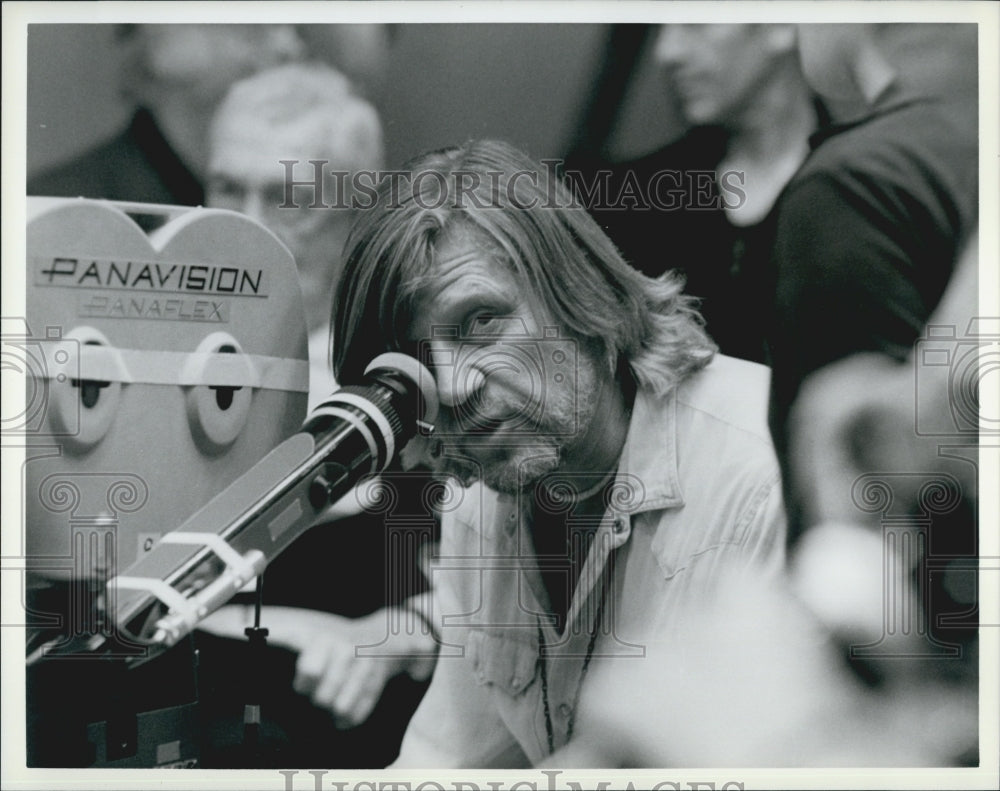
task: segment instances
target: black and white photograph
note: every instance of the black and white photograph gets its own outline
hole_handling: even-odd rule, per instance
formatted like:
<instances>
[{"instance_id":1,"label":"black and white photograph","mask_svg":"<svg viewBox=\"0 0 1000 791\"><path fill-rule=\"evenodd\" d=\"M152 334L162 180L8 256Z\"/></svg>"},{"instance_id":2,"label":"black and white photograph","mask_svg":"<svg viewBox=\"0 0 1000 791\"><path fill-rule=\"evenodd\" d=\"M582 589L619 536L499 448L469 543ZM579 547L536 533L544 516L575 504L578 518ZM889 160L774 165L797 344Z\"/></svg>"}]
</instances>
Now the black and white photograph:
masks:
<instances>
[{"instance_id":1,"label":"black and white photograph","mask_svg":"<svg viewBox=\"0 0 1000 791\"><path fill-rule=\"evenodd\" d=\"M1000 783L1000 460L999 7L986 2L509 2L3 3L3 60L2 769L4 789L544 789L996 788Z\"/></svg>"}]
</instances>

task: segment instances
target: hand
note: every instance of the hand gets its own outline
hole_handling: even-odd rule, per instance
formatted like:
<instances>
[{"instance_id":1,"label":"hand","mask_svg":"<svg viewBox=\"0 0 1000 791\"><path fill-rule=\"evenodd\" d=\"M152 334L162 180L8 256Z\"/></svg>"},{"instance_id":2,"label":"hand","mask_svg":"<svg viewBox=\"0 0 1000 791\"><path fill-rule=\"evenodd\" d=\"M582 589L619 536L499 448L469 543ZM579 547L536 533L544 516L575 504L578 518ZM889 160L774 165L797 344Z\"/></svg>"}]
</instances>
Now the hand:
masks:
<instances>
[{"instance_id":1,"label":"hand","mask_svg":"<svg viewBox=\"0 0 1000 791\"><path fill-rule=\"evenodd\" d=\"M404 629L389 630L388 617L400 613L384 608L364 617L351 619L330 613L293 607L265 606L262 610L261 624L269 629L268 642L298 652L293 688L300 694L308 696L316 706L330 710L340 728L352 728L366 721L380 698L386 684L397 675L406 672L419 681L429 676L435 661L435 643L432 636L423 634L418 628L411 635ZM199 628L214 635L244 639L244 628L253 624L253 607L249 605L227 605L200 622ZM377 646L366 655L358 656L359 646Z\"/></svg>"}]
</instances>

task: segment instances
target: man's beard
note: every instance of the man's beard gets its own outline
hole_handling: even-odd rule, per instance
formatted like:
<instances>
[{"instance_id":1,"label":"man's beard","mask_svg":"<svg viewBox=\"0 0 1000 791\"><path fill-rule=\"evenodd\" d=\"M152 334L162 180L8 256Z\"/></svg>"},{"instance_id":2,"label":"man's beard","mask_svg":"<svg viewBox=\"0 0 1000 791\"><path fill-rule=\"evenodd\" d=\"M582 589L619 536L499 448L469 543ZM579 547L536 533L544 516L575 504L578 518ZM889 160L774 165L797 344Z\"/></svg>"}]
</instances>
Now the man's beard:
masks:
<instances>
[{"instance_id":1,"label":"man's beard","mask_svg":"<svg viewBox=\"0 0 1000 791\"><path fill-rule=\"evenodd\" d=\"M464 453L460 447L450 447L445 443L440 456L431 463L433 475L442 479L453 478L466 487L480 480L492 489L501 493L512 494L531 489L537 481L559 468L562 462L562 447L553 440L547 438L530 446L525 444L510 448L504 458L493 461L480 461Z\"/></svg>"},{"instance_id":2,"label":"man's beard","mask_svg":"<svg viewBox=\"0 0 1000 791\"><path fill-rule=\"evenodd\" d=\"M454 418L443 417L444 439L431 440L432 448L430 466L435 475L454 478L467 487L480 480L496 491L509 494L530 490L538 481L560 468L566 460L567 450L587 436L596 415L599 376L597 363L593 359L581 357L579 385L574 399L553 410L542 427L519 436L512 434L505 443L476 448L475 440L457 432Z\"/></svg>"}]
</instances>

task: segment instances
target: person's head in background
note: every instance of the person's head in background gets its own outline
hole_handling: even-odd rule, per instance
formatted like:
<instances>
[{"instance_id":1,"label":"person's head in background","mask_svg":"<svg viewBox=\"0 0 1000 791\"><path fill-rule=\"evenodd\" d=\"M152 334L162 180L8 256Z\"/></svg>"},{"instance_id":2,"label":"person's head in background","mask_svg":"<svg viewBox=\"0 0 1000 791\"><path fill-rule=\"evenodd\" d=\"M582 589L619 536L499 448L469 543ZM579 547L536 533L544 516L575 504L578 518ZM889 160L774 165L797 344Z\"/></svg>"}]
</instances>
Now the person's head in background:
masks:
<instances>
[{"instance_id":1,"label":"person's head in background","mask_svg":"<svg viewBox=\"0 0 1000 791\"><path fill-rule=\"evenodd\" d=\"M969 24L880 23L876 24L803 24L798 26L799 51L804 75L835 121L852 121L888 107L914 100L934 100L950 105L949 117L966 125L969 133L977 133L978 103L978 49L977 26Z\"/></svg>"},{"instance_id":2,"label":"person's head in background","mask_svg":"<svg viewBox=\"0 0 1000 791\"><path fill-rule=\"evenodd\" d=\"M690 126L712 126L724 128L727 134L726 151L716 171L739 173L745 188L745 200L732 209L727 206L727 217L736 226L750 226L765 220L783 188L808 154L808 139L818 122L813 95L803 77L798 60L795 25L785 24L671 24L662 26L653 51L657 62L664 68L671 91L681 115Z\"/></svg>"},{"instance_id":3,"label":"person's head in background","mask_svg":"<svg viewBox=\"0 0 1000 791\"><path fill-rule=\"evenodd\" d=\"M345 73L364 94L375 101L384 87L390 41L390 26L378 24L122 24L115 29L120 50L123 99L150 112L168 143L196 178L203 180L207 163L205 142L211 117L231 83L264 69L289 62L318 59Z\"/></svg>"},{"instance_id":4,"label":"person's head in background","mask_svg":"<svg viewBox=\"0 0 1000 791\"><path fill-rule=\"evenodd\" d=\"M803 73L809 85L819 96L835 121L852 121L865 116L875 107L889 99L899 88L897 72L877 40L878 26L871 24L801 24L798 30L798 47Z\"/></svg>"},{"instance_id":5,"label":"person's head in background","mask_svg":"<svg viewBox=\"0 0 1000 791\"><path fill-rule=\"evenodd\" d=\"M666 71L668 81L683 116L690 125L719 125L738 131L747 126L776 123L771 113L793 101L808 98L796 56L795 26L788 24L668 24L661 27L655 44L654 57Z\"/></svg>"},{"instance_id":6,"label":"person's head in background","mask_svg":"<svg viewBox=\"0 0 1000 791\"><path fill-rule=\"evenodd\" d=\"M341 266L341 251L353 219L351 176L336 177L333 172L348 174L381 169L384 158L381 123L372 105L354 93L350 81L339 72L321 63L290 63L258 73L234 84L220 105L211 126L209 138L209 178L206 197L209 206L234 210L254 218L276 234L289 248L296 259L310 333L327 331L330 305ZM287 194L298 208L286 208L286 166L281 161L294 160L291 175L296 182L313 182L317 170L310 160L320 161L324 179L319 191L310 184L291 189ZM311 208L317 201L332 208Z\"/></svg>"},{"instance_id":7,"label":"person's head in background","mask_svg":"<svg viewBox=\"0 0 1000 791\"><path fill-rule=\"evenodd\" d=\"M120 68L124 98L152 115L160 132L193 175L200 180L205 177L207 161L206 141L212 114L232 83L261 69L304 57L305 45L292 25L218 24L130 24L120 26L117 31L122 60Z\"/></svg>"}]
</instances>

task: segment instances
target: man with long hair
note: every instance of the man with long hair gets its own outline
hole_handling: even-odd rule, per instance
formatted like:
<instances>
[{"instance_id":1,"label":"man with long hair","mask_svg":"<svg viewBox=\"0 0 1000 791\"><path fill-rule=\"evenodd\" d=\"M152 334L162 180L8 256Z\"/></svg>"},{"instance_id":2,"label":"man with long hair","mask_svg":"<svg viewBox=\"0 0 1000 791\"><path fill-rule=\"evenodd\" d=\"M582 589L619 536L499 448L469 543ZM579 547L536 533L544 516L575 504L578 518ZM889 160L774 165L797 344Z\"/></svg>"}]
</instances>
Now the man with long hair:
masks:
<instances>
[{"instance_id":1,"label":"man with long hair","mask_svg":"<svg viewBox=\"0 0 1000 791\"><path fill-rule=\"evenodd\" d=\"M407 731L398 766L513 766L538 763L572 739L577 712L587 699L587 668L599 664L626 671L650 641L667 639L685 602L698 599L732 563L771 572L782 565L784 526L778 469L766 427L767 368L718 355L678 278L650 279L627 265L607 237L552 173L502 142L474 142L423 156L384 180L351 232L332 320L335 371L340 381L353 381L376 354L392 349L417 356L434 376L442 408L434 430L404 449L404 458L422 458L453 484L439 503L443 540L433 570L435 621L443 646L430 688Z\"/></svg>"}]
</instances>

